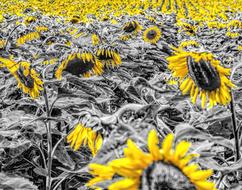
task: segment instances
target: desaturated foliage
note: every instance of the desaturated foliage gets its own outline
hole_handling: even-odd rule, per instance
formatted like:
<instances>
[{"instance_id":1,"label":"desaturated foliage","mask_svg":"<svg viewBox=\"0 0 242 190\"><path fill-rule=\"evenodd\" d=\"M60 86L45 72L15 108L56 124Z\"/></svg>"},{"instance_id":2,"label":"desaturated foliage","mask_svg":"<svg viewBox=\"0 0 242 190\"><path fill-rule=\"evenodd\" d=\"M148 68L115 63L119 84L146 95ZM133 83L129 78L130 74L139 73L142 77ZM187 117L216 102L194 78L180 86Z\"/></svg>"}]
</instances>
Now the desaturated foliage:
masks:
<instances>
[{"instance_id":1,"label":"desaturated foliage","mask_svg":"<svg viewBox=\"0 0 242 190\"><path fill-rule=\"evenodd\" d=\"M104 1L71 1L67 0L23 1L11 0L6 2L0 2L0 99L0 189L33 190L81 190L85 189L134 190L158 189L181 190L236 190L242 188L241 130L242 110L241 96L242 86L242 30L241 1L215 1L211 2L179 0L136 1L132 0Z\"/></svg>"}]
</instances>

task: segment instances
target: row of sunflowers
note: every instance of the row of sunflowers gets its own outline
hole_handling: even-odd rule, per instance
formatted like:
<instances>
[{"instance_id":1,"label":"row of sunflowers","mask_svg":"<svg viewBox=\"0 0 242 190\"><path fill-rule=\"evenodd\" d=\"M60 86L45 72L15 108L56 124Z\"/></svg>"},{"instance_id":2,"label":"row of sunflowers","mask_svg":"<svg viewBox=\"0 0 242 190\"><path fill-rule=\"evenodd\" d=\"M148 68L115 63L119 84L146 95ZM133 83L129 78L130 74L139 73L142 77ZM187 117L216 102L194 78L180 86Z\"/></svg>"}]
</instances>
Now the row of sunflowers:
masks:
<instances>
[{"instance_id":1,"label":"row of sunflowers","mask_svg":"<svg viewBox=\"0 0 242 190\"><path fill-rule=\"evenodd\" d=\"M0 188L24 189L59 190L71 189L150 190L166 189L173 190L212 190L241 189L241 124L242 112L241 95L242 83L240 79L241 73L242 30L241 1L222 0L218 1L181 0L104 1L34 0L0 2L0 71L1 95L0 154Z\"/></svg>"}]
</instances>

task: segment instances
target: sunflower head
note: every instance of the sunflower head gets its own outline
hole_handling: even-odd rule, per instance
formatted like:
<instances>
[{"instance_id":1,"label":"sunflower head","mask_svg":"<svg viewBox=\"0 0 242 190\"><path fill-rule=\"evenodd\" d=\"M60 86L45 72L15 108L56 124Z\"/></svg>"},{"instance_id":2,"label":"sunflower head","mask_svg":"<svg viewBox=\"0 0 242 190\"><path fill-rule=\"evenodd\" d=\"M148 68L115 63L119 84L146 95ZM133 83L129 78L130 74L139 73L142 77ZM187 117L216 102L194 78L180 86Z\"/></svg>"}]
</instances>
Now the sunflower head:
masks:
<instances>
[{"instance_id":1,"label":"sunflower head","mask_svg":"<svg viewBox=\"0 0 242 190\"><path fill-rule=\"evenodd\" d=\"M36 26L35 29L37 32L45 32L49 30L49 28L45 26Z\"/></svg>"},{"instance_id":2,"label":"sunflower head","mask_svg":"<svg viewBox=\"0 0 242 190\"><path fill-rule=\"evenodd\" d=\"M72 53L63 59L63 60L57 69L55 73L55 75L57 79L61 79L63 70L64 71L70 73L73 75L79 76L81 75L85 77L89 77L93 74L99 75L102 74L103 70L103 66L102 64L91 51L87 50L85 50L81 52L76 52Z\"/></svg>"},{"instance_id":3,"label":"sunflower head","mask_svg":"<svg viewBox=\"0 0 242 190\"><path fill-rule=\"evenodd\" d=\"M94 131L90 128L88 128L83 125L79 123L79 124L76 125L74 129L67 137L67 142L70 143L71 147L76 151L82 146L88 146L93 156L95 156L100 148L101 148L103 140L101 134L98 133Z\"/></svg>"},{"instance_id":4,"label":"sunflower head","mask_svg":"<svg viewBox=\"0 0 242 190\"><path fill-rule=\"evenodd\" d=\"M181 30L179 30L180 32L183 31L188 35L192 36L196 34L197 28L195 25L188 23L184 22L180 22L179 24L178 22L178 26L182 27L181 28Z\"/></svg>"},{"instance_id":5,"label":"sunflower head","mask_svg":"<svg viewBox=\"0 0 242 190\"><path fill-rule=\"evenodd\" d=\"M145 30L143 34L143 37L144 41L152 44L156 44L160 39L161 37L161 33L160 29L156 26L152 26L154 27L150 27Z\"/></svg>"},{"instance_id":6,"label":"sunflower head","mask_svg":"<svg viewBox=\"0 0 242 190\"><path fill-rule=\"evenodd\" d=\"M106 67L110 66L114 67L120 65L121 63L121 57L119 53L117 48L110 46L103 46L99 47L96 51L96 56L97 56L99 60L103 62Z\"/></svg>"},{"instance_id":7,"label":"sunflower head","mask_svg":"<svg viewBox=\"0 0 242 190\"><path fill-rule=\"evenodd\" d=\"M34 99L39 97L40 95L40 91L44 90L43 89L43 83L41 79L39 78L39 74L32 68L31 67L30 63L22 61L22 62L17 63L12 60L1 58L0 57L0 62L2 62L8 69L10 73L14 76L18 83L18 87L23 90L23 92L30 95Z\"/></svg>"},{"instance_id":8,"label":"sunflower head","mask_svg":"<svg viewBox=\"0 0 242 190\"><path fill-rule=\"evenodd\" d=\"M230 69L222 67L220 64L220 61L216 60L212 54L207 52L187 52L180 49L176 49L176 54L167 58L169 63L168 68L172 71L173 77L179 78L180 82L180 89L184 95L185 94L190 93L191 100L195 104L198 96L200 96L202 108L205 108L205 106L208 99L211 107L217 104L226 105L231 101L230 91L235 85L227 78L230 74Z\"/></svg>"},{"instance_id":9,"label":"sunflower head","mask_svg":"<svg viewBox=\"0 0 242 190\"><path fill-rule=\"evenodd\" d=\"M165 189L182 189L193 190L197 189L204 190L216 190L215 184L206 179L212 175L212 170L200 170L198 165L192 161L196 154L189 154L187 153L191 144L186 141L179 142L173 150L173 135L171 134L167 135L163 141L160 148L160 144L159 139L155 130L151 130L148 136L147 146L149 151L145 152L138 147L132 140L128 140L127 144L127 148L124 149L124 157L111 161L106 165L96 164L89 164L90 173L95 177L89 181L87 185L96 188L100 185L110 190L143 190L150 189L154 190Z\"/></svg>"},{"instance_id":10,"label":"sunflower head","mask_svg":"<svg viewBox=\"0 0 242 190\"><path fill-rule=\"evenodd\" d=\"M94 33L92 35L92 45L95 46L99 44L100 43L100 39L98 35Z\"/></svg>"},{"instance_id":11,"label":"sunflower head","mask_svg":"<svg viewBox=\"0 0 242 190\"><path fill-rule=\"evenodd\" d=\"M70 21L72 24L76 24L80 22L80 16L76 15L74 15L70 20Z\"/></svg>"},{"instance_id":12,"label":"sunflower head","mask_svg":"<svg viewBox=\"0 0 242 190\"><path fill-rule=\"evenodd\" d=\"M141 31L142 28L138 21L134 20L135 21L131 21L124 24L123 29L124 32L129 33L136 32L137 34L140 30Z\"/></svg>"},{"instance_id":13,"label":"sunflower head","mask_svg":"<svg viewBox=\"0 0 242 190\"><path fill-rule=\"evenodd\" d=\"M17 46L20 46L26 43L27 42L37 39L41 38L40 37L40 34L37 32L29 32L29 33L21 35L17 40Z\"/></svg>"},{"instance_id":14,"label":"sunflower head","mask_svg":"<svg viewBox=\"0 0 242 190\"><path fill-rule=\"evenodd\" d=\"M37 18L33 16L29 16L24 19L24 24L27 26L32 23L36 22L37 20Z\"/></svg>"},{"instance_id":15,"label":"sunflower head","mask_svg":"<svg viewBox=\"0 0 242 190\"><path fill-rule=\"evenodd\" d=\"M184 41L180 43L179 48L186 49L187 47L187 49L191 47L199 47L199 43L197 41L193 40L186 40L188 41Z\"/></svg>"},{"instance_id":16,"label":"sunflower head","mask_svg":"<svg viewBox=\"0 0 242 190\"><path fill-rule=\"evenodd\" d=\"M3 49L5 47L6 41L7 40L0 39L0 49Z\"/></svg>"}]
</instances>

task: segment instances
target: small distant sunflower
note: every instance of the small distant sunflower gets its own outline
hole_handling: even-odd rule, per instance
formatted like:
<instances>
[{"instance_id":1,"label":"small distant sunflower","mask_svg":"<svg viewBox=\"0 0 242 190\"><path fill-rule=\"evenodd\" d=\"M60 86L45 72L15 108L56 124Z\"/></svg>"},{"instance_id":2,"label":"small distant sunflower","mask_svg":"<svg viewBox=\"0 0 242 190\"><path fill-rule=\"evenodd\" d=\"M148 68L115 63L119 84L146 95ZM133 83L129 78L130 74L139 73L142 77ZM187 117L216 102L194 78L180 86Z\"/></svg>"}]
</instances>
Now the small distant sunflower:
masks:
<instances>
[{"instance_id":1,"label":"small distant sunflower","mask_svg":"<svg viewBox=\"0 0 242 190\"><path fill-rule=\"evenodd\" d=\"M71 147L76 151L83 145L84 146L88 145L89 148L92 153L93 156L95 156L100 148L101 148L103 140L101 134L97 134L99 133L93 131L91 128L87 128L83 125L79 123L79 124L76 125L74 129L67 137L67 142L70 143L71 143Z\"/></svg>"},{"instance_id":2,"label":"small distant sunflower","mask_svg":"<svg viewBox=\"0 0 242 190\"><path fill-rule=\"evenodd\" d=\"M33 16L29 16L25 18L24 21L23 21L26 26L28 26L28 25L37 21L37 18Z\"/></svg>"},{"instance_id":3,"label":"small distant sunflower","mask_svg":"<svg viewBox=\"0 0 242 190\"><path fill-rule=\"evenodd\" d=\"M133 33L131 32L138 33L140 31L141 31L142 28L138 21L134 20L135 21L132 21L125 23L123 27L123 31L127 33Z\"/></svg>"},{"instance_id":4,"label":"small distant sunflower","mask_svg":"<svg viewBox=\"0 0 242 190\"><path fill-rule=\"evenodd\" d=\"M179 24L178 22L178 26L181 26L183 31L188 35L192 36L196 34L197 30L197 27L194 25L184 22L180 22ZM181 30L178 31L181 32Z\"/></svg>"},{"instance_id":5,"label":"small distant sunflower","mask_svg":"<svg viewBox=\"0 0 242 190\"><path fill-rule=\"evenodd\" d=\"M152 26L154 27L150 27L145 30L143 34L143 38L145 42L148 42L152 44L156 44L160 39L161 37L161 33L160 29L156 26Z\"/></svg>"},{"instance_id":6,"label":"small distant sunflower","mask_svg":"<svg viewBox=\"0 0 242 190\"><path fill-rule=\"evenodd\" d=\"M45 32L49 30L49 28L45 26L36 26L35 29L37 32Z\"/></svg>"},{"instance_id":7,"label":"small distant sunflower","mask_svg":"<svg viewBox=\"0 0 242 190\"><path fill-rule=\"evenodd\" d=\"M214 183L207 180L212 174L213 170L201 170L198 164L194 163L191 163L193 158L198 155L187 153L191 144L185 140L178 143L174 150L172 147L173 145L173 133L166 136L162 143L162 148L159 147L159 140L156 131L152 129L148 136L148 142L147 144L149 152L143 152L130 138L127 143L127 148L124 149L124 157L111 161L107 165L103 165L94 163L89 165L90 173L95 177L87 183L87 186L98 188L100 184L108 190L142 190L151 189L153 190L164 189L209 190L216 190ZM105 184L101 182L107 182Z\"/></svg>"},{"instance_id":8,"label":"small distant sunflower","mask_svg":"<svg viewBox=\"0 0 242 190\"><path fill-rule=\"evenodd\" d=\"M96 52L96 55L99 60L103 62L106 66L110 66L114 67L120 65L122 61L121 62L121 57L118 51L115 47L109 46L102 46L104 47L99 47Z\"/></svg>"},{"instance_id":9,"label":"small distant sunflower","mask_svg":"<svg viewBox=\"0 0 242 190\"><path fill-rule=\"evenodd\" d=\"M42 63L42 64L47 65L54 64L58 62L58 59L56 58L52 58L50 59L45 59Z\"/></svg>"},{"instance_id":10,"label":"small distant sunflower","mask_svg":"<svg viewBox=\"0 0 242 190\"><path fill-rule=\"evenodd\" d=\"M168 67L172 72L174 77L179 78L181 83L180 89L184 95L190 92L190 96L193 104L195 104L198 96L200 96L201 100L201 105L204 109L207 100L209 100L210 108L217 104L226 105L231 101L230 89L236 86L227 78L230 74L230 68L225 68L220 65L220 61L216 60L212 54L207 52L200 52L202 53L194 52L187 52L180 49L175 49L176 51L175 55L168 57L167 59L169 63Z\"/></svg>"},{"instance_id":11,"label":"small distant sunflower","mask_svg":"<svg viewBox=\"0 0 242 190\"><path fill-rule=\"evenodd\" d=\"M193 40L186 40L188 41L184 41L180 43L179 47L182 48L187 48L191 46L195 47L199 47L199 43L197 41Z\"/></svg>"},{"instance_id":12,"label":"small distant sunflower","mask_svg":"<svg viewBox=\"0 0 242 190\"><path fill-rule=\"evenodd\" d=\"M99 36L97 34L93 33L92 36L92 45L95 46L99 44L100 42Z\"/></svg>"},{"instance_id":13,"label":"small distant sunflower","mask_svg":"<svg viewBox=\"0 0 242 190\"><path fill-rule=\"evenodd\" d=\"M34 39L39 39L40 38L40 34L37 32L32 32L28 33L22 36L17 39L17 46L23 45L24 44L29 41L36 40Z\"/></svg>"},{"instance_id":14,"label":"small distant sunflower","mask_svg":"<svg viewBox=\"0 0 242 190\"><path fill-rule=\"evenodd\" d=\"M26 62L21 62L17 63L11 60L0 58L0 62L4 63L4 64L12 74L14 76L18 83L18 88L20 88L22 89L24 93L28 94L34 99L39 97L40 95L40 91L44 90L43 89L43 83L41 79L39 78L39 74L33 69L30 67L30 63Z\"/></svg>"},{"instance_id":15,"label":"small distant sunflower","mask_svg":"<svg viewBox=\"0 0 242 190\"><path fill-rule=\"evenodd\" d=\"M0 39L0 49L4 48L6 43L6 40Z\"/></svg>"},{"instance_id":16,"label":"small distant sunflower","mask_svg":"<svg viewBox=\"0 0 242 190\"><path fill-rule=\"evenodd\" d=\"M101 75L103 71L103 66L102 64L92 52L88 51L85 51L81 52L75 52L67 56L61 63L57 69L55 73L55 75L57 79L61 79L62 75L62 72L65 71L77 76L79 76L81 75L85 77L90 77L92 74Z\"/></svg>"},{"instance_id":17,"label":"small distant sunflower","mask_svg":"<svg viewBox=\"0 0 242 190\"><path fill-rule=\"evenodd\" d=\"M240 33L236 32L227 32L226 35L227 36L231 38L236 38L240 36Z\"/></svg>"},{"instance_id":18,"label":"small distant sunflower","mask_svg":"<svg viewBox=\"0 0 242 190\"><path fill-rule=\"evenodd\" d=\"M80 16L76 15L74 15L70 20L70 21L72 24L76 24L80 22Z\"/></svg>"}]
</instances>

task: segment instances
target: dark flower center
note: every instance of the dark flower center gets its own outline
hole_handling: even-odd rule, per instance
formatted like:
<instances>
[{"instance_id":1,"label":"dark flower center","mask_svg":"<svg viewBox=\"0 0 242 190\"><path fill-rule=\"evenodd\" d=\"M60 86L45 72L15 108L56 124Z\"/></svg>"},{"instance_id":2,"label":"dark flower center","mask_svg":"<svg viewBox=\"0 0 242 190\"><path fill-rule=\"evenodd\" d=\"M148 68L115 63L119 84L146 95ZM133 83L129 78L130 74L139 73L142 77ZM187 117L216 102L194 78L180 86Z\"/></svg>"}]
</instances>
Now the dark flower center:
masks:
<instances>
[{"instance_id":1,"label":"dark flower center","mask_svg":"<svg viewBox=\"0 0 242 190\"><path fill-rule=\"evenodd\" d=\"M30 88L34 88L34 79L30 76L32 75L25 76L23 72L24 72L24 68L20 66L16 73L17 73L18 76L22 84L23 83L26 87Z\"/></svg>"},{"instance_id":2,"label":"dark flower center","mask_svg":"<svg viewBox=\"0 0 242 190\"><path fill-rule=\"evenodd\" d=\"M131 22L129 23L125 26L123 30L128 33L129 33L133 32L136 28L137 27L137 23L135 22Z\"/></svg>"},{"instance_id":3,"label":"dark flower center","mask_svg":"<svg viewBox=\"0 0 242 190\"><path fill-rule=\"evenodd\" d=\"M98 59L102 61L105 60L113 59L112 53L113 55L114 52L115 51L107 48L105 48L104 51L102 49L98 50L101 52L98 56L97 54ZM111 57L110 55L111 53Z\"/></svg>"},{"instance_id":4,"label":"dark flower center","mask_svg":"<svg viewBox=\"0 0 242 190\"><path fill-rule=\"evenodd\" d=\"M152 163L149 167L145 169L142 175L141 180L140 190L193 190L197 189L195 187L183 173L177 168L175 166L164 163L162 161L158 161L153 163Z\"/></svg>"},{"instance_id":5,"label":"dark flower center","mask_svg":"<svg viewBox=\"0 0 242 190\"><path fill-rule=\"evenodd\" d=\"M216 89L220 88L221 84L221 80L219 74L216 69L212 66L210 62L207 62L202 59L197 63L194 60L191 56L188 56L187 61L187 62L189 73L190 76L197 86L204 90L212 91Z\"/></svg>"},{"instance_id":6,"label":"dark flower center","mask_svg":"<svg viewBox=\"0 0 242 190\"><path fill-rule=\"evenodd\" d=\"M157 34L158 33L154 30L150 30L147 34L147 38L151 40L155 38Z\"/></svg>"},{"instance_id":7,"label":"dark flower center","mask_svg":"<svg viewBox=\"0 0 242 190\"><path fill-rule=\"evenodd\" d=\"M93 69L95 63L92 61L85 61L85 63L82 59L75 57L75 58L69 61L68 62L67 67L63 70L66 71L72 74L77 76L82 75Z\"/></svg>"}]
</instances>

